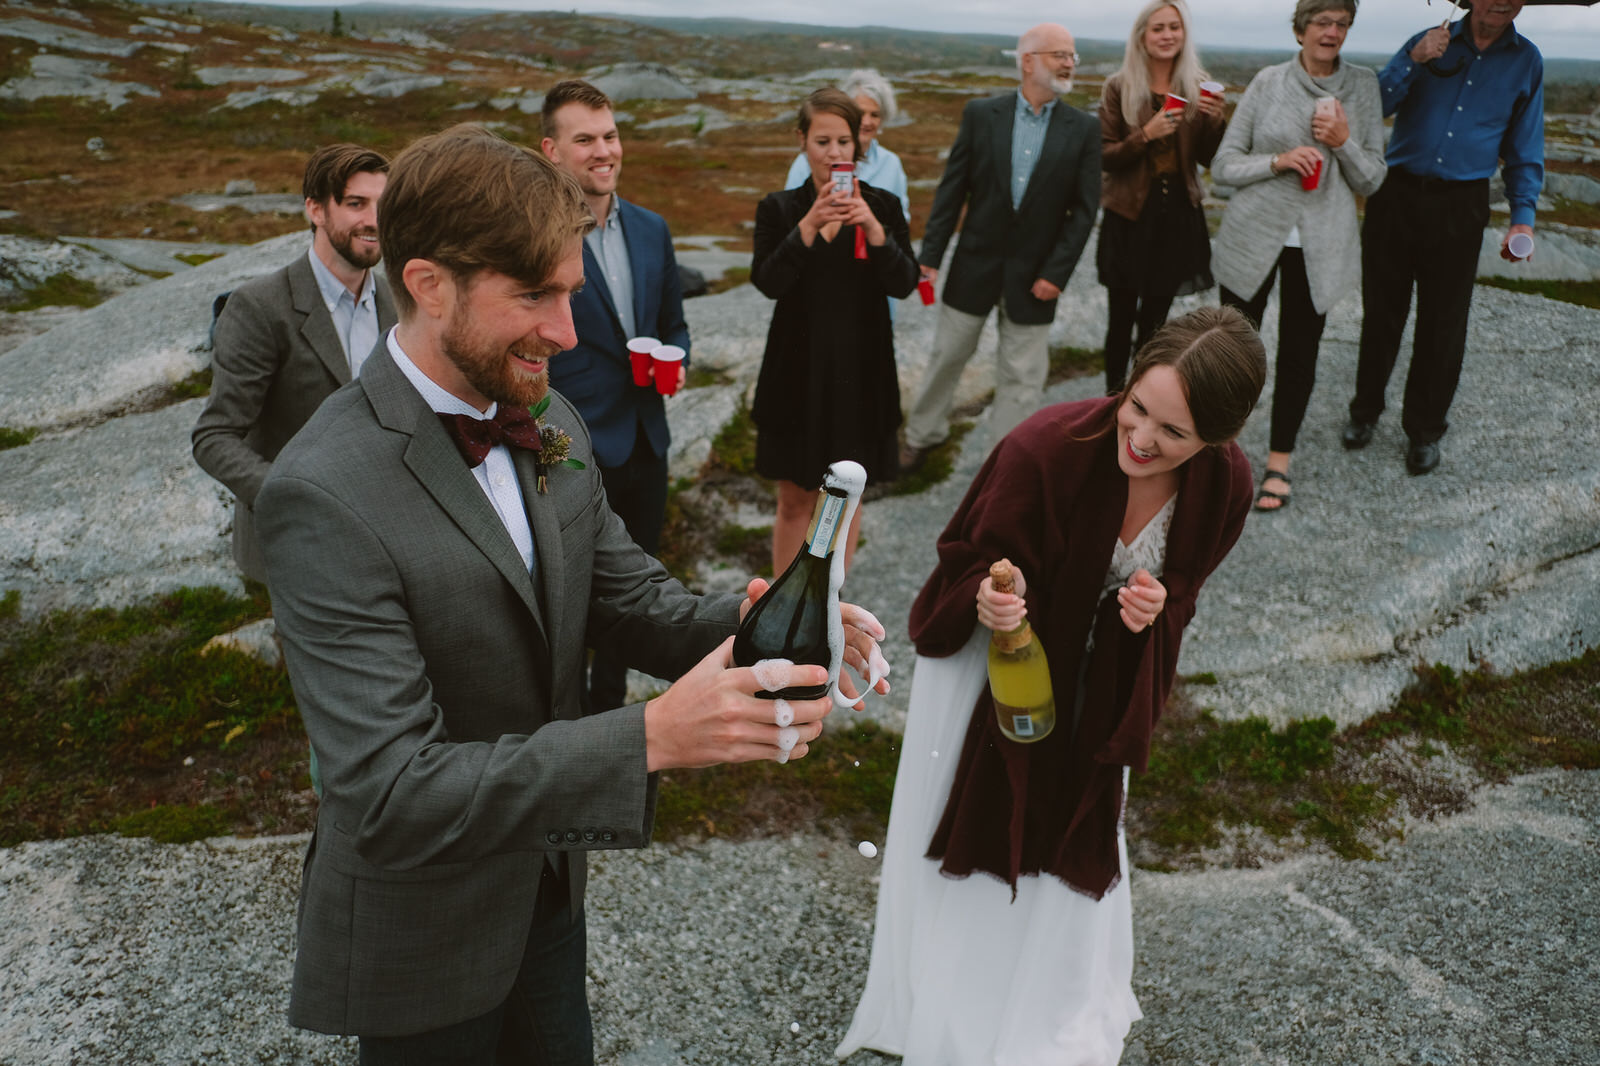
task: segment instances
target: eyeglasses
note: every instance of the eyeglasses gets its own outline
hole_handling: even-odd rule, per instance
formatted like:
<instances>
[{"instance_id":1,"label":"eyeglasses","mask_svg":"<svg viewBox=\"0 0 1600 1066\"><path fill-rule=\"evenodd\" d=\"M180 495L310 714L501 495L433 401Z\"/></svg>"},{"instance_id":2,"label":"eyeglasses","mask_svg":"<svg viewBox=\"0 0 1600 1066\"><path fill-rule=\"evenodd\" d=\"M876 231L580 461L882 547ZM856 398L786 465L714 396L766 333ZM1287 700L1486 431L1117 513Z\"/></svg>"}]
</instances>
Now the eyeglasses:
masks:
<instances>
[{"instance_id":1,"label":"eyeglasses","mask_svg":"<svg viewBox=\"0 0 1600 1066\"><path fill-rule=\"evenodd\" d=\"M1075 66L1079 60L1079 54L1075 52L1055 51L1033 51L1025 54L1032 55L1044 55L1050 57L1059 63L1070 63Z\"/></svg>"},{"instance_id":2,"label":"eyeglasses","mask_svg":"<svg viewBox=\"0 0 1600 1066\"><path fill-rule=\"evenodd\" d=\"M1350 20L1335 19L1324 16L1313 19L1309 22L1309 26L1320 31L1325 31L1329 29L1335 29L1342 33L1348 32L1352 24Z\"/></svg>"}]
</instances>

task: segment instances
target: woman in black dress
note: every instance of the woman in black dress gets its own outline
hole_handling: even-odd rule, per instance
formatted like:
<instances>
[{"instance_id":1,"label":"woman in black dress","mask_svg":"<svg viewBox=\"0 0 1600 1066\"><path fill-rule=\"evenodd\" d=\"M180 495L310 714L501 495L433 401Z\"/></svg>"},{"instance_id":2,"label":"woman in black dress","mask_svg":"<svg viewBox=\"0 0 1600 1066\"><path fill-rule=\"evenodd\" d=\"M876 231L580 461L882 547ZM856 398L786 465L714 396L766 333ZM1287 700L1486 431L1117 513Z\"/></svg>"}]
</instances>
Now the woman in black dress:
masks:
<instances>
[{"instance_id":1,"label":"woman in black dress","mask_svg":"<svg viewBox=\"0 0 1600 1066\"><path fill-rule=\"evenodd\" d=\"M758 429L756 466L760 474L777 482L777 512L773 534L773 571L780 574L803 544L819 484L828 463L848 458L864 465L870 482L891 478L897 469L897 432L901 415L891 322L885 297L905 298L915 287L918 275L906 221L895 196L854 179L849 197L834 194L830 170L835 163L854 163L859 157L860 109L837 88L813 92L800 106L797 127L802 150L810 164L811 182L764 197L757 210L751 281L776 302L751 415ZM860 519L860 508L845 541L846 565L853 555Z\"/></svg>"}]
</instances>

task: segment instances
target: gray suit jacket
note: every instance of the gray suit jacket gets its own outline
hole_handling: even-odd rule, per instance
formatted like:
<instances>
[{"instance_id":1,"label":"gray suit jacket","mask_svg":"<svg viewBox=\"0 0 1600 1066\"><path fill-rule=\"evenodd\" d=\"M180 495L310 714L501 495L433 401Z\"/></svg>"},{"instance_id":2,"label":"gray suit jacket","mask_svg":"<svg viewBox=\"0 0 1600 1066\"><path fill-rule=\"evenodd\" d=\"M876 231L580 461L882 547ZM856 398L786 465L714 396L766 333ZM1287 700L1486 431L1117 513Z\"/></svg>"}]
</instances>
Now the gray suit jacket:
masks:
<instances>
[{"instance_id":1,"label":"gray suit jacket","mask_svg":"<svg viewBox=\"0 0 1600 1066\"><path fill-rule=\"evenodd\" d=\"M1101 165L1099 120L1059 100L1053 109L1043 145L1018 209L1011 202L1011 150L1017 92L968 102L925 228L919 263L939 268L948 243L966 208L959 242L943 285L943 300L957 310L985 316L1003 296L1008 317L1018 324L1048 324L1054 320L1056 302L1035 299L1029 289L1041 277L1064 289L1088 239L1100 200Z\"/></svg>"},{"instance_id":2,"label":"gray suit jacket","mask_svg":"<svg viewBox=\"0 0 1600 1066\"><path fill-rule=\"evenodd\" d=\"M281 453L260 493L258 515L277 625L299 708L321 767L324 795L304 874L290 1016L292 1024L322 1031L377 1036L423 1032L482 1014L505 1000L519 965L545 858L567 851L574 914L582 901L586 849L639 847L647 843L654 817L654 779L647 774L642 704L581 717L579 704L584 648L601 642L630 651L630 664L662 677L676 677L735 630L739 596L696 597L636 546L607 504L585 425L573 406L555 393L545 420L572 435L572 455L588 467L550 469L547 494L537 494L532 453L513 450L535 544L537 580L532 579L492 506L434 414L380 342L357 381L334 394Z\"/></svg>"},{"instance_id":3,"label":"gray suit jacket","mask_svg":"<svg viewBox=\"0 0 1600 1066\"><path fill-rule=\"evenodd\" d=\"M233 529L233 555L244 575L263 583L267 577L254 531L255 500L273 459L328 395L350 380L349 363L306 256L302 253L284 268L242 284L231 293L215 327L211 395L192 432L193 453L200 466L234 493L237 498ZM381 337L396 323L396 312L386 282L377 276L375 293Z\"/></svg>"}]
</instances>

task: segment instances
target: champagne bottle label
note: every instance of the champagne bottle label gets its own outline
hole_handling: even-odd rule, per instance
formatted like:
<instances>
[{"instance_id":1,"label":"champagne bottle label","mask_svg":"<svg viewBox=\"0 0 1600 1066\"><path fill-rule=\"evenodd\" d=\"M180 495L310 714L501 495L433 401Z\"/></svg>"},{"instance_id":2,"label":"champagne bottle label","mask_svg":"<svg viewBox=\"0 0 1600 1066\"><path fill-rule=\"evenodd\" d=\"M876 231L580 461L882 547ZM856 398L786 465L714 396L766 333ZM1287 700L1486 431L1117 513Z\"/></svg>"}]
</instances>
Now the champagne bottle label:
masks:
<instances>
[{"instance_id":1,"label":"champagne bottle label","mask_svg":"<svg viewBox=\"0 0 1600 1066\"><path fill-rule=\"evenodd\" d=\"M1030 738L1034 735L1034 726L1031 716L1024 714L1012 715L1012 731L1017 737Z\"/></svg>"},{"instance_id":2,"label":"champagne bottle label","mask_svg":"<svg viewBox=\"0 0 1600 1066\"><path fill-rule=\"evenodd\" d=\"M821 501L815 526L806 548L812 556L825 559L833 548L834 539L847 501L844 497L825 493Z\"/></svg>"}]
</instances>

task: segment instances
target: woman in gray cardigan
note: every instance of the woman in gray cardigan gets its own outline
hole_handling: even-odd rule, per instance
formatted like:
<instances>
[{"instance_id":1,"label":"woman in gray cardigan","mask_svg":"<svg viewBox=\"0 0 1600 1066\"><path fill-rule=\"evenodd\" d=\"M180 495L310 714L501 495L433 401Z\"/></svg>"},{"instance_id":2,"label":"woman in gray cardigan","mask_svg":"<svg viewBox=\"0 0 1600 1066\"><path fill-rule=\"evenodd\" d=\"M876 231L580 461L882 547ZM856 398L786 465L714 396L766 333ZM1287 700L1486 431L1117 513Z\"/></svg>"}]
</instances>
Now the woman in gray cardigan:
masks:
<instances>
[{"instance_id":1,"label":"woman in gray cardigan","mask_svg":"<svg viewBox=\"0 0 1600 1066\"><path fill-rule=\"evenodd\" d=\"M1212 162L1213 180L1235 188L1214 243L1212 265L1224 305L1236 307L1259 325L1275 276L1281 276L1279 333L1267 468L1256 503L1257 510L1276 511L1289 503L1289 462L1314 383L1318 348L1328 310L1360 286L1360 240L1355 198L1376 192L1386 173L1379 83L1373 70L1341 62L1339 54L1360 0L1297 0L1292 26L1302 51L1292 61L1264 68L1251 80Z\"/></svg>"}]
</instances>

